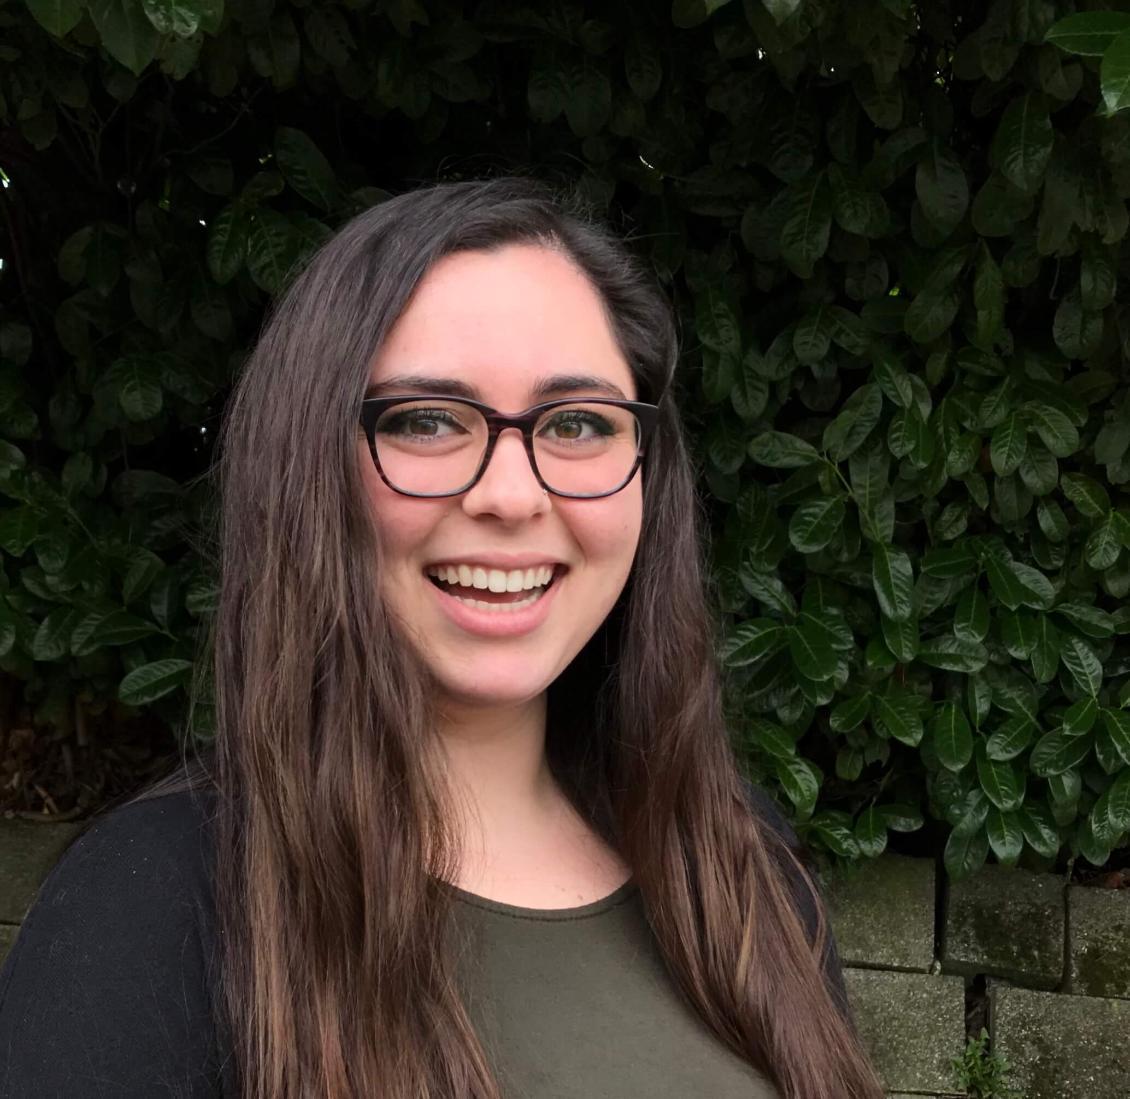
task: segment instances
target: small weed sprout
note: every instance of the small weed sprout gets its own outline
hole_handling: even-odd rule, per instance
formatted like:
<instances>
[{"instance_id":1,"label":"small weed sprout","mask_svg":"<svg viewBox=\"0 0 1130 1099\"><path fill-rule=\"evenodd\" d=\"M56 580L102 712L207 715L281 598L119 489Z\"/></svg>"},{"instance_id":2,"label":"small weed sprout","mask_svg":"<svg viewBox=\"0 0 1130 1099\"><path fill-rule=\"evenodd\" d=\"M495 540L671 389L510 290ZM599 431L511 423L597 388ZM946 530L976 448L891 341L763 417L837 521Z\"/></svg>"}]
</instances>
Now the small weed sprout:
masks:
<instances>
[{"instance_id":1,"label":"small weed sprout","mask_svg":"<svg viewBox=\"0 0 1130 1099\"><path fill-rule=\"evenodd\" d=\"M1010 1086L1004 1079L1012 1070L1008 1060L1000 1054L988 1054L986 1047L989 1036L987 1029L982 1028L978 1037L968 1038L963 1055L951 1061L960 1087L967 1092L970 1099L1023 1099L1021 1093Z\"/></svg>"}]
</instances>

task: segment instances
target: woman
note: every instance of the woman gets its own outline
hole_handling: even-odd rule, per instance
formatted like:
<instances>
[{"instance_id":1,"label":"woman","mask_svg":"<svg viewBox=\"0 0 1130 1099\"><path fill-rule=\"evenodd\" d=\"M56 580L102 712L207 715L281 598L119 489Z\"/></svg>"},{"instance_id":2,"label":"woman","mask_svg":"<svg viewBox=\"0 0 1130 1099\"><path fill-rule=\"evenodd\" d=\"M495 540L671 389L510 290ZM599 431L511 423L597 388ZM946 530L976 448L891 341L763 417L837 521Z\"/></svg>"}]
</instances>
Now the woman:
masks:
<instances>
[{"instance_id":1,"label":"woman","mask_svg":"<svg viewBox=\"0 0 1130 1099\"><path fill-rule=\"evenodd\" d=\"M72 847L44 886L0 981L0 1076L6 1095L326 1097L775 1096L785 1099L872 1099L883 1094L858 1044L816 885L792 849L797 839L765 795L742 782L723 722L695 523L692 480L669 382L677 350L670 309L620 244L528 180L441 184L390 200L355 219L318 253L276 307L227 407L221 446L221 594L213 625L216 750L177 785L164 784L101 819Z\"/></svg>"}]
</instances>

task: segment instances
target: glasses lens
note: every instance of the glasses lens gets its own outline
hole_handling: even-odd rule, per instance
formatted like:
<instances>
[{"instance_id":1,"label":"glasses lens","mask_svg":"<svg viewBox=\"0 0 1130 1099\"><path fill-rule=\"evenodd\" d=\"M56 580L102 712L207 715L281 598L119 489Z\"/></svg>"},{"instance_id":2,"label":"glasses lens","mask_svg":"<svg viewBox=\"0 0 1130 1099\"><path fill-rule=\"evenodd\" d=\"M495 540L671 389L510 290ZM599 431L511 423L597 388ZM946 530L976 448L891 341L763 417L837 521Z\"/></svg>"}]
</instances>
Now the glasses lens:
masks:
<instances>
[{"instance_id":1,"label":"glasses lens","mask_svg":"<svg viewBox=\"0 0 1130 1099\"><path fill-rule=\"evenodd\" d=\"M455 493L467 487L481 464L488 437L486 421L478 410L457 402L427 399L390 406L377 420L373 434L379 465L390 483L403 491L427 494ZM580 496L602 496L623 486L635 466L641 431L634 413L616 406L581 401L551 408L542 414L534 428L535 463L545 484L555 491Z\"/></svg>"},{"instance_id":2,"label":"glasses lens","mask_svg":"<svg viewBox=\"0 0 1130 1099\"><path fill-rule=\"evenodd\" d=\"M580 402L548 409L540 418L534 430L534 451L538 469L546 484L560 492L578 495L600 495L620 487L627 480L636 462L640 438L638 421L632 412L613 405Z\"/></svg>"},{"instance_id":3,"label":"glasses lens","mask_svg":"<svg viewBox=\"0 0 1130 1099\"><path fill-rule=\"evenodd\" d=\"M409 492L435 494L457 491L472 480L483 456L488 436L486 421L478 410L461 403L427 399L395 405L385 410L375 423L374 440L378 460L386 478L396 487Z\"/></svg>"}]
</instances>

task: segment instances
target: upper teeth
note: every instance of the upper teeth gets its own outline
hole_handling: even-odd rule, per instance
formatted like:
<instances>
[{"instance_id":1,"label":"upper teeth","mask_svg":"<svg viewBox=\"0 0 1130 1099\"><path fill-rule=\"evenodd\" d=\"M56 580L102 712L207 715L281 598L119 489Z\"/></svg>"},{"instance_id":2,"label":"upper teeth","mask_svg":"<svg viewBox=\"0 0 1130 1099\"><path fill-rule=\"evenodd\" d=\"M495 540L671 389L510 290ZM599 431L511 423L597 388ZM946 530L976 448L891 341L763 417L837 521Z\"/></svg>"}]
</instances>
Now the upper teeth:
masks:
<instances>
[{"instance_id":1,"label":"upper teeth","mask_svg":"<svg viewBox=\"0 0 1130 1099\"><path fill-rule=\"evenodd\" d=\"M428 567L427 574L452 584L489 590L493 592L515 592L549 584L553 575L553 567L544 566L522 570L518 569L507 571L459 564L461 565L437 565Z\"/></svg>"}]
</instances>

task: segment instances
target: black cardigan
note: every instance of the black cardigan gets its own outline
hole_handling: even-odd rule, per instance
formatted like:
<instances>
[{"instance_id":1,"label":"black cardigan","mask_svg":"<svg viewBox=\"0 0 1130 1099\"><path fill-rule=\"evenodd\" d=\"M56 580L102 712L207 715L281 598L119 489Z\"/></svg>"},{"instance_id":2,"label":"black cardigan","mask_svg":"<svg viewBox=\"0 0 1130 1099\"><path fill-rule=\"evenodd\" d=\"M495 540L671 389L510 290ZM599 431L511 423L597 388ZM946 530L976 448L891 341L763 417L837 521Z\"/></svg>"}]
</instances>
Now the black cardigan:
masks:
<instances>
[{"instance_id":1,"label":"black cardigan","mask_svg":"<svg viewBox=\"0 0 1130 1099\"><path fill-rule=\"evenodd\" d=\"M43 884L0 974L0 1099L235 1099L235 1077L229 1036L212 998L216 990L211 858L207 824L215 795L179 792L125 805L96 818L72 843ZM795 833L764 791L750 786L751 802L763 820L797 846ZM823 958L827 979L838 1002L846 1007L843 979L834 940ZM792 877L811 940L817 911Z\"/></svg>"}]
</instances>

